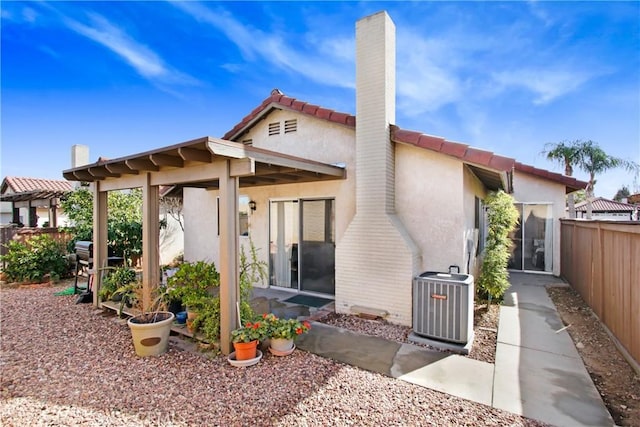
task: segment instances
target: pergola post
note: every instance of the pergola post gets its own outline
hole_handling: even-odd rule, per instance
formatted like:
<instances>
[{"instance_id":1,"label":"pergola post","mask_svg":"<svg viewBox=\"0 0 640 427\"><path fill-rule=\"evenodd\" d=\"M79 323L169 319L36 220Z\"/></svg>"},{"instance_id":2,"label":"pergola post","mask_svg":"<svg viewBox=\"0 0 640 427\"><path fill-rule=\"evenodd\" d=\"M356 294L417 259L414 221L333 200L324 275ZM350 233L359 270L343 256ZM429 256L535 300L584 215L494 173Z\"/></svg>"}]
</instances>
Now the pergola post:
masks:
<instances>
[{"instance_id":1,"label":"pergola post","mask_svg":"<svg viewBox=\"0 0 640 427\"><path fill-rule=\"evenodd\" d=\"M58 198L49 200L49 227L57 228L57 202Z\"/></svg>"},{"instance_id":2,"label":"pergola post","mask_svg":"<svg viewBox=\"0 0 640 427\"><path fill-rule=\"evenodd\" d=\"M101 285L101 273L100 269L106 265L108 253L107 246L107 226L108 210L107 206L108 196L107 192L100 189L101 185L100 181L96 181L93 185L94 196L93 211L93 268L94 272L93 277L93 305L97 307L99 306L98 292Z\"/></svg>"},{"instance_id":3,"label":"pergola post","mask_svg":"<svg viewBox=\"0 0 640 427\"><path fill-rule=\"evenodd\" d=\"M143 210L142 233L142 267L143 289L143 309L148 310L152 304L151 293L152 289L158 286L160 277L159 252L159 187L151 185L150 174L147 173L145 182L142 188Z\"/></svg>"},{"instance_id":4,"label":"pergola post","mask_svg":"<svg viewBox=\"0 0 640 427\"><path fill-rule=\"evenodd\" d=\"M238 249L239 245L238 212L238 177L231 177L231 161L227 159L219 180L219 187L220 205L219 209L220 223L220 341L222 353L226 355L231 354L231 331L237 328L238 322L236 318L236 305L239 295L239 260Z\"/></svg>"}]
</instances>

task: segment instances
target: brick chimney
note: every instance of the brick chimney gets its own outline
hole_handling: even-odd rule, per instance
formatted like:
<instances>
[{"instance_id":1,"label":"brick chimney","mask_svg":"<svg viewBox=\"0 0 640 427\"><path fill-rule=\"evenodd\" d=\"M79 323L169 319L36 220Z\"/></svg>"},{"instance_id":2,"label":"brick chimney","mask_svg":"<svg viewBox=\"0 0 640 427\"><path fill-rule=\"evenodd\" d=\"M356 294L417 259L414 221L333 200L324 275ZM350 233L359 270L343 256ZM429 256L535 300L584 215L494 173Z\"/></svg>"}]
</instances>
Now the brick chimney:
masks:
<instances>
[{"instance_id":1,"label":"brick chimney","mask_svg":"<svg viewBox=\"0 0 640 427\"><path fill-rule=\"evenodd\" d=\"M411 291L412 279L420 265L420 255L419 250L395 213L395 165L394 146L390 138L390 125L395 122L395 26L385 11L360 19L356 25L356 214L336 249L336 309L340 312L364 312L385 313L390 322L411 325L412 296Z\"/></svg>"}]
</instances>

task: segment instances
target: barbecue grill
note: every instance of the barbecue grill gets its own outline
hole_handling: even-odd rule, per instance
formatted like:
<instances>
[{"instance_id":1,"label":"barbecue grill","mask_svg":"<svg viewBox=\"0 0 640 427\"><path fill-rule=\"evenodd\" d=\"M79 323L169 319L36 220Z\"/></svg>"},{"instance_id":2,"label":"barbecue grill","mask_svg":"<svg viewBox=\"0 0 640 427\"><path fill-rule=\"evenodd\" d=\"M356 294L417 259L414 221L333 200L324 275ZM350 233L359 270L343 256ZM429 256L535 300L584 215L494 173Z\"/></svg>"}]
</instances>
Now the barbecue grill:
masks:
<instances>
[{"instance_id":1,"label":"barbecue grill","mask_svg":"<svg viewBox=\"0 0 640 427\"><path fill-rule=\"evenodd\" d=\"M74 292L78 294L80 290L84 293L91 293L92 275L90 271L93 267L93 241L78 241L75 243L76 265L76 272L75 277ZM107 266L117 266L122 264L124 260L122 257L108 256L107 261ZM87 281L85 286L78 286L78 278L86 268L87 272Z\"/></svg>"}]
</instances>

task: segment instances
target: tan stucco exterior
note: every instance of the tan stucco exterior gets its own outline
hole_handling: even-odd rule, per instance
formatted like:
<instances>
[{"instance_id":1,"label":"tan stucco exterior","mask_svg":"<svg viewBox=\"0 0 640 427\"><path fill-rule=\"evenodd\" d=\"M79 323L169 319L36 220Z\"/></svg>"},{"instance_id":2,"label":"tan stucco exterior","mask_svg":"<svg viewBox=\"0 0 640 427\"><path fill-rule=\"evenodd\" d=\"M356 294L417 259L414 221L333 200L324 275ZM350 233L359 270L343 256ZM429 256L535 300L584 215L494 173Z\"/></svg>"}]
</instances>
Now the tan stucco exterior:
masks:
<instances>
[{"instance_id":1,"label":"tan stucco exterior","mask_svg":"<svg viewBox=\"0 0 640 427\"><path fill-rule=\"evenodd\" d=\"M553 215L553 266L552 271L553 275L560 276L560 218L563 218L565 214L565 186L558 183L515 171L513 179L514 192L513 196L516 202L542 204L551 204Z\"/></svg>"},{"instance_id":2,"label":"tan stucco exterior","mask_svg":"<svg viewBox=\"0 0 640 427\"><path fill-rule=\"evenodd\" d=\"M65 171L65 177L95 181L94 233L96 262L102 263L106 255L106 191L142 186L145 207L144 254L154 254L152 246L157 245L158 212L156 207L159 185L184 184L184 254L187 261L205 260L214 262L221 272L221 334L228 337L236 322L234 310L237 298L238 266L238 245L247 246L250 237L239 237L238 202L242 196L254 201L257 209L249 212L249 235L258 250L260 260L270 262L270 202L284 200L335 199L335 311L346 313L364 309L384 314L390 322L406 325L412 324L412 279L421 271L445 271L452 265L458 265L462 273L477 273L478 211L476 200L486 198L487 188L469 166L492 168L488 185L504 185L513 167L514 160L493 158L491 153L466 148L463 144L447 143L447 151L390 137L395 118L395 28L386 13L378 13L359 21L357 27L356 107L358 122L334 120L329 109L317 114L282 101L282 95L271 95L270 102L255 110L225 136L234 142L207 137L149 152ZM565 186L552 181L515 171L513 177L514 198L521 203L550 203L553 211L553 274L559 274L559 218L563 217ZM159 270L158 260L147 256L143 265L144 289L148 292ZM229 353L230 343L223 340L223 352Z\"/></svg>"}]
</instances>

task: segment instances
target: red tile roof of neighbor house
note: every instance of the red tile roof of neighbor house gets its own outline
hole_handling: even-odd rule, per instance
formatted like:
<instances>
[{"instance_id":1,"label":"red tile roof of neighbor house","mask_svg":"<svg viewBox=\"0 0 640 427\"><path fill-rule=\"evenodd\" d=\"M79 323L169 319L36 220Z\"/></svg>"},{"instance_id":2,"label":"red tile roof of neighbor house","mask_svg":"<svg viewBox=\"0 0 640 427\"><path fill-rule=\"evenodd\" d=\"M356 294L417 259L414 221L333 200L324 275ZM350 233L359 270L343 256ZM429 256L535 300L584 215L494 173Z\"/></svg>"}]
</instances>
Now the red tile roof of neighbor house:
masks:
<instances>
[{"instance_id":1,"label":"red tile roof of neighbor house","mask_svg":"<svg viewBox=\"0 0 640 427\"><path fill-rule=\"evenodd\" d=\"M633 212L637 209L635 205L619 202L612 200L607 199L600 197L591 199L593 212ZM586 200L575 204L575 210L581 212L587 212L587 202Z\"/></svg>"},{"instance_id":2,"label":"red tile roof of neighbor house","mask_svg":"<svg viewBox=\"0 0 640 427\"><path fill-rule=\"evenodd\" d=\"M562 184L572 190L578 190L586 187L587 182L582 181L556 173L523 164L511 158L498 155L492 152L472 147L468 145L450 141L443 138L428 135L414 131L404 130L396 126L391 127L391 139L395 142L410 144L415 146L455 157L465 162L499 171L510 171L515 170ZM335 123L355 128L356 120L355 116L331 110L286 96L274 88L271 95L223 136L222 139L232 140L238 137L245 131L252 127L254 123L273 109L284 109L298 112Z\"/></svg>"},{"instance_id":3,"label":"red tile roof of neighbor house","mask_svg":"<svg viewBox=\"0 0 640 427\"><path fill-rule=\"evenodd\" d=\"M71 182L64 180L57 180L36 178L20 177L5 177L1 186L1 194L10 193L37 192L65 192L74 190Z\"/></svg>"}]
</instances>

